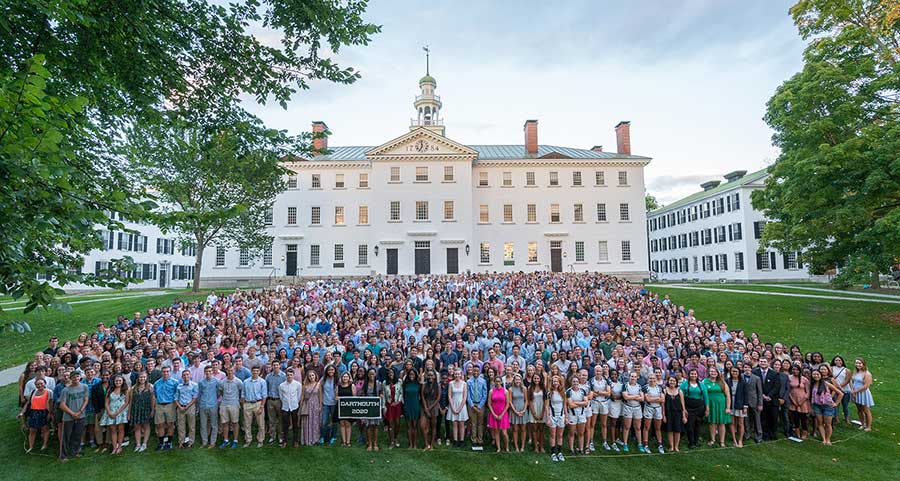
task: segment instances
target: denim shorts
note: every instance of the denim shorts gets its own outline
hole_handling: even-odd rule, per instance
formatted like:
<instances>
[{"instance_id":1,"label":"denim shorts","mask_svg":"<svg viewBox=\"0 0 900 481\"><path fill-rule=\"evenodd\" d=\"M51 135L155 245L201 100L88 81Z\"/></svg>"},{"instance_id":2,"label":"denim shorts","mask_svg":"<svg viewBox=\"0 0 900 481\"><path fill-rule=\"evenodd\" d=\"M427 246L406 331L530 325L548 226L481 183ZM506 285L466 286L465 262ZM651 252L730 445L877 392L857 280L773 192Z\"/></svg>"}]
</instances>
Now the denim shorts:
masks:
<instances>
[{"instance_id":1,"label":"denim shorts","mask_svg":"<svg viewBox=\"0 0 900 481\"><path fill-rule=\"evenodd\" d=\"M812 406L814 415L828 416L832 417L837 416L838 412L836 407L822 404L813 404Z\"/></svg>"}]
</instances>

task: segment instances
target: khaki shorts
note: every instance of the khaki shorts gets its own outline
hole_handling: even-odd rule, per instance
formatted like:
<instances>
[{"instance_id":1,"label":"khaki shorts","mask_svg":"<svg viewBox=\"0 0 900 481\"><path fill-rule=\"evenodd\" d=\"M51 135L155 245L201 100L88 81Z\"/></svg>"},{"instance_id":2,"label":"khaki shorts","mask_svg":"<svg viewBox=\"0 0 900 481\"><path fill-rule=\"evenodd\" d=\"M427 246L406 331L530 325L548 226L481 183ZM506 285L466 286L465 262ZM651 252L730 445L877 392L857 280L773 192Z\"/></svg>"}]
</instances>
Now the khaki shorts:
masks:
<instances>
[{"instance_id":1,"label":"khaki shorts","mask_svg":"<svg viewBox=\"0 0 900 481\"><path fill-rule=\"evenodd\" d=\"M219 421L221 424L232 423L239 423L240 416L239 418L240 405L220 405L219 412Z\"/></svg>"},{"instance_id":2,"label":"khaki shorts","mask_svg":"<svg viewBox=\"0 0 900 481\"><path fill-rule=\"evenodd\" d=\"M176 410L175 403L164 404L166 405L156 404L155 409L154 420L155 424L175 423L176 419Z\"/></svg>"}]
</instances>

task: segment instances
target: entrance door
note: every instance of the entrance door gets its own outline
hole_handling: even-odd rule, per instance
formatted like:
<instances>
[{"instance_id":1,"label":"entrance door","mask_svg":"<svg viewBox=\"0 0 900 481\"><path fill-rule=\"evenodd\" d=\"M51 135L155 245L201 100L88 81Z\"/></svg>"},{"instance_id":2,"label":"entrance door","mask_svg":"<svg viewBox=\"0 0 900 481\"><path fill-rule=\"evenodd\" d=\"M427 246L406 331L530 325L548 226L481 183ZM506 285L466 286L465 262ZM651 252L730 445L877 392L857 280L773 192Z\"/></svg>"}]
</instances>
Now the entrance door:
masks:
<instances>
[{"instance_id":1,"label":"entrance door","mask_svg":"<svg viewBox=\"0 0 900 481\"><path fill-rule=\"evenodd\" d=\"M562 247L551 247L551 272L562 272Z\"/></svg>"},{"instance_id":2,"label":"entrance door","mask_svg":"<svg viewBox=\"0 0 900 481\"><path fill-rule=\"evenodd\" d=\"M290 244L286 245L285 266L285 276L297 276L297 258L298 252L296 244Z\"/></svg>"},{"instance_id":3,"label":"entrance door","mask_svg":"<svg viewBox=\"0 0 900 481\"><path fill-rule=\"evenodd\" d=\"M396 275L398 272L398 248L386 249L387 259L387 275Z\"/></svg>"},{"instance_id":4,"label":"entrance door","mask_svg":"<svg viewBox=\"0 0 900 481\"><path fill-rule=\"evenodd\" d=\"M458 257L458 248L447 248L447 262L446 262L448 274L459 274Z\"/></svg>"},{"instance_id":5,"label":"entrance door","mask_svg":"<svg viewBox=\"0 0 900 481\"><path fill-rule=\"evenodd\" d=\"M166 287L167 277L167 266L161 264L159 268L159 287L162 288Z\"/></svg>"},{"instance_id":6,"label":"entrance door","mask_svg":"<svg viewBox=\"0 0 900 481\"><path fill-rule=\"evenodd\" d=\"M430 274L430 249L423 249L419 248L415 250L415 274Z\"/></svg>"}]
</instances>

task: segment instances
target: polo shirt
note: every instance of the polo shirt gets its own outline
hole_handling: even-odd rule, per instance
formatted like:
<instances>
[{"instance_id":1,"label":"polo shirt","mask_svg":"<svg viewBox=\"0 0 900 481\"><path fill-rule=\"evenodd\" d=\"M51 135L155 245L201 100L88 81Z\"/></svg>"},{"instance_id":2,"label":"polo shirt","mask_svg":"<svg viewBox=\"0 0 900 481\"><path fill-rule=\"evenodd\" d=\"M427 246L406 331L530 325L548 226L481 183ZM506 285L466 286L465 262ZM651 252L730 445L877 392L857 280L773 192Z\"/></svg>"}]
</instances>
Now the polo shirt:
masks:
<instances>
[{"instance_id":1,"label":"polo shirt","mask_svg":"<svg viewBox=\"0 0 900 481\"><path fill-rule=\"evenodd\" d=\"M170 377L168 380L161 378L154 383L154 392L157 403L165 405L174 402L176 397L176 390L178 383L180 382Z\"/></svg>"}]
</instances>

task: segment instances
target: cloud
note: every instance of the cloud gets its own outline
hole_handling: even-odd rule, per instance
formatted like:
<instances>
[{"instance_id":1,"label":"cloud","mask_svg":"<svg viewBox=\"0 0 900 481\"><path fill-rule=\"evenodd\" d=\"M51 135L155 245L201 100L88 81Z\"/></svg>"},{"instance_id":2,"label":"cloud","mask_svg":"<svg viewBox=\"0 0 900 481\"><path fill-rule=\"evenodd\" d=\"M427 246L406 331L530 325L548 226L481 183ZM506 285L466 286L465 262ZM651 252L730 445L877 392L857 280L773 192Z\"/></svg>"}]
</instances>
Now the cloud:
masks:
<instances>
[{"instance_id":1,"label":"cloud","mask_svg":"<svg viewBox=\"0 0 900 481\"><path fill-rule=\"evenodd\" d=\"M714 174L692 174L683 176L667 175L658 176L650 180L647 184L647 189L651 194L655 191L668 191L681 188L688 186L699 188L699 184L711 180L725 180Z\"/></svg>"}]
</instances>

